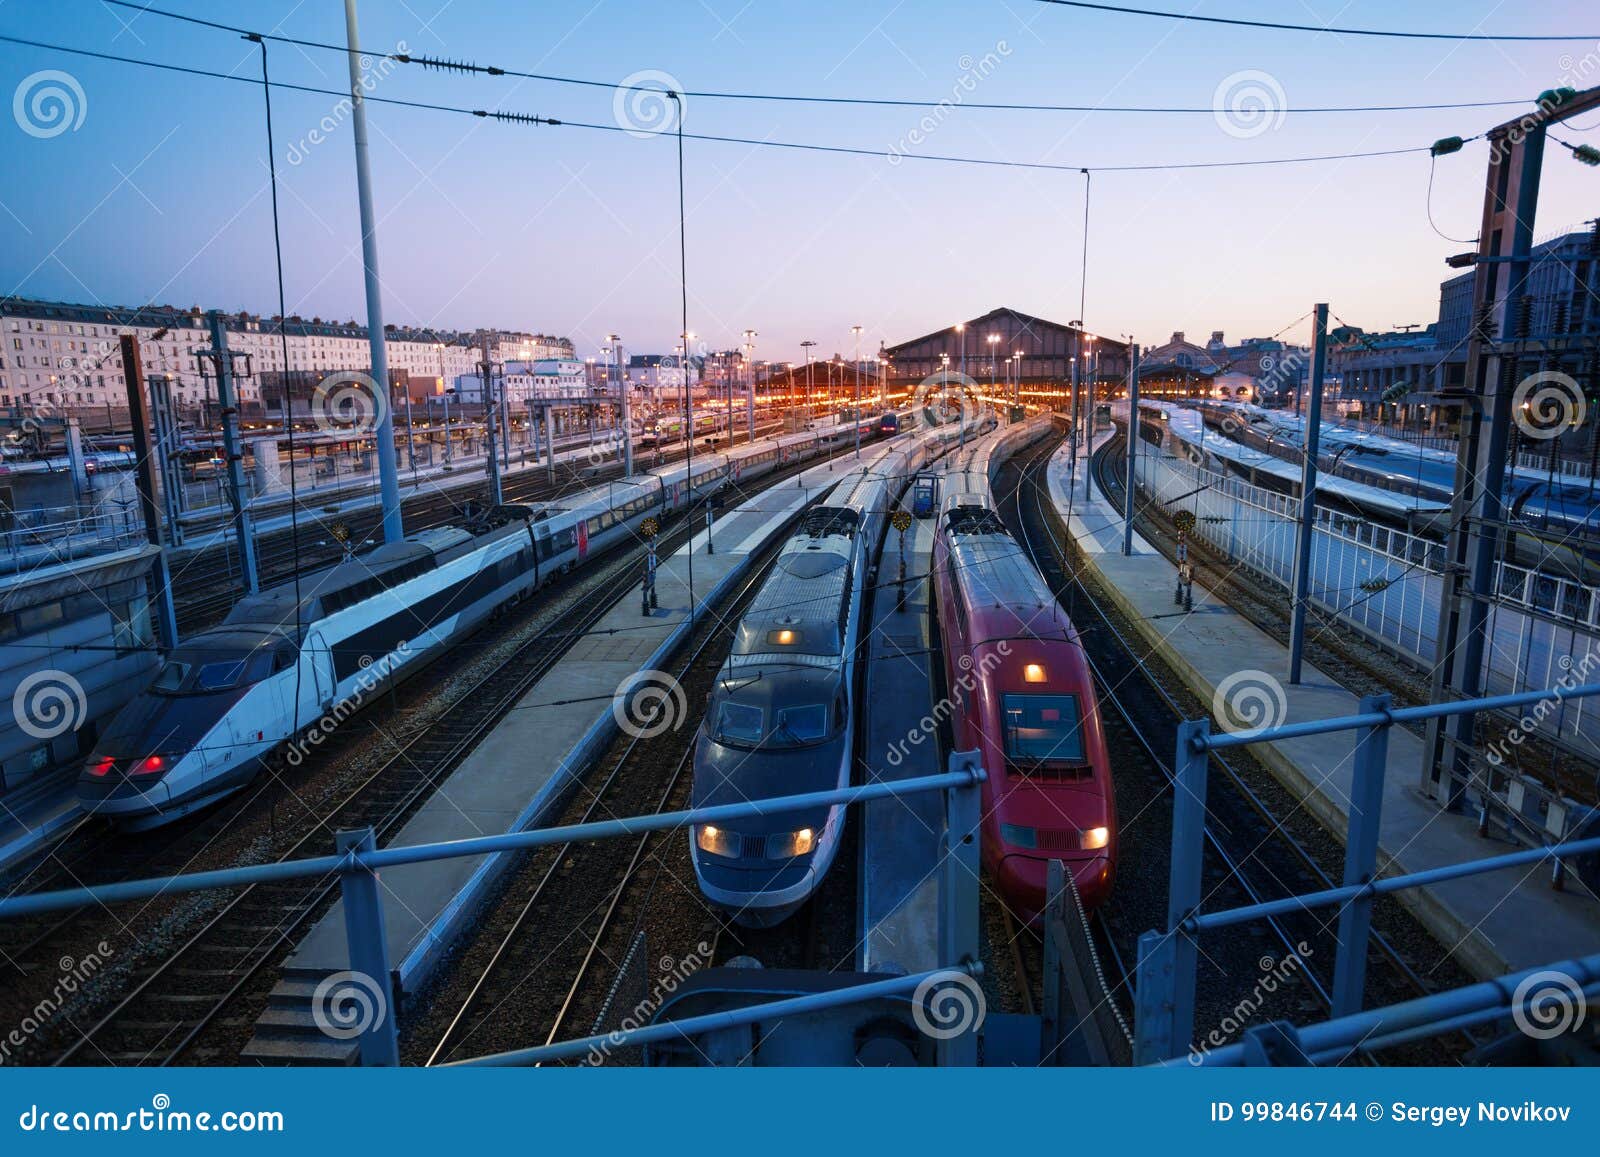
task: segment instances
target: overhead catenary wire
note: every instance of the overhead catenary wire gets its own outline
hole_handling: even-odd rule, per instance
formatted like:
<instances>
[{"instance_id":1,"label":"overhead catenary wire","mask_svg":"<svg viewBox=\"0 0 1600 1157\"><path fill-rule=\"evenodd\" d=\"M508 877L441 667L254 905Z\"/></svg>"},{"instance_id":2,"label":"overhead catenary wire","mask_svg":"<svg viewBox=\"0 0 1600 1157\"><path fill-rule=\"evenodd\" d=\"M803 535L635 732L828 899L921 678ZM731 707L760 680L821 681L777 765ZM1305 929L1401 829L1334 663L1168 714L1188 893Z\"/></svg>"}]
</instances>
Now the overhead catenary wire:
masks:
<instances>
[{"instance_id":1,"label":"overhead catenary wire","mask_svg":"<svg viewBox=\"0 0 1600 1157\"><path fill-rule=\"evenodd\" d=\"M1144 8L1083 0L1035 0L1047 5L1116 14L1164 19L1174 21L1249 28L1267 31L1283 31L1381 38L1446 41L1497 42L1571 42L1600 40L1600 32L1588 34L1520 34L1435 32L1362 28L1204 15L1196 13Z\"/></svg>"},{"instance_id":2,"label":"overhead catenary wire","mask_svg":"<svg viewBox=\"0 0 1600 1157\"><path fill-rule=\"evenodd\" d=\"M1090 165L924 153L900 153L887 148L872 148L703 133L682 133L683 139L763 148L889 159L1054 172L1093 173L1171 171L1266 167L1398 156L1429 152L1429 145L1352 152L1231 160L1159 162L1112 165ZM511 123L625 134L634 139L651 140L622 125L566 120L504 110L481 109L367 94L365 102L462 115ZM69 46L0 34L1 42L96 59L252 85L263 84L259 79L218 71ZM272 80L269 86L291 91L349 99L349 92ZM1463 140L1479 140L1480 134Z\"/></svg>"},{"instance_id":3,"label":"overhead catenary wire","mask_svg":"<svg viewBox=\"0 0 1600 1157\"><path fill-rule=\"evenodd\" d=\"M1185 114L1216 115L1215 106L1134 106L1017 102L992 102L926 98L838 96L807 93L775 93L682 89L680 96L703 100L934 109L956 108L987 111L1180 115ZM619 92L664 92L659 85L633 84L521 70L403 52L386 53L360 49L359 56L419 66L423 69L521 79ZM149 15L301 47L346 54L355 51L344 45L275 33L256 32L216 21L155 8L128 0L103 0L107 4ZM1277 111L1296 115L1455 110L1520 106L1532 103L1524 98L1473 101L1403 104L1335 105L1288 107Z\"/></svg>"}]
</instances>

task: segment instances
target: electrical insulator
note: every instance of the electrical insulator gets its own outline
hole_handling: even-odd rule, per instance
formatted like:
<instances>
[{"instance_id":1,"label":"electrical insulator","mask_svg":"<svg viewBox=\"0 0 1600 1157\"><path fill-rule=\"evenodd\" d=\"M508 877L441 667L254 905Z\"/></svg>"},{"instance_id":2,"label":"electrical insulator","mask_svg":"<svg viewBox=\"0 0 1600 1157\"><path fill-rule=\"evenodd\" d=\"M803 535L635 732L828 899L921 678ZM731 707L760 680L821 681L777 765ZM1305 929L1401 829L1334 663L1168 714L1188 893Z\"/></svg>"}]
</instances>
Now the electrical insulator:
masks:
<instances>
[{"instance_id":1,"label":"electrical insulator","mask_svg":"<svg viewBox=\"0 0 1600 1157\"><path fill-rule=\"evenodd\" d=\"M1460 151L1464 144L1464 140L1459 136L1451 136L1438 139L1431 145L1430 154L1435 157L1451 154Z\"/></svg>"}]
</instances>

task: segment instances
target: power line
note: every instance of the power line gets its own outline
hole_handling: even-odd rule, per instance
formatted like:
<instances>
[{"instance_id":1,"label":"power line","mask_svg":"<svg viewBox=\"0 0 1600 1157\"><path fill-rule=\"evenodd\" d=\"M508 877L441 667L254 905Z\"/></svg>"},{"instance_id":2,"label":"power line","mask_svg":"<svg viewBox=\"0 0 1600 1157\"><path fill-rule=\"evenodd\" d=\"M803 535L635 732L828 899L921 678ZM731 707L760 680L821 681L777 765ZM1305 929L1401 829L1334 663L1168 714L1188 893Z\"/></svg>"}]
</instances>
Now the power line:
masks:
<instances>
[{"instance_id":1,"label":"power line","mask_svg":"<svg viewBox=\"0 0 1600 1157\"><path fill-rule=\"evenodd\" d=\"M688 99L927 109L954 108L989 111L1181 115L1216 115L1215 106L1123 106L1009 102L988 102L906 98L829 96L811 94L686 90L679 93ZM437 70L508 77L621 92L664 92L662 87L587 79L434 58L410 53L389 53L361 50L359 55ZM1441 103L1309 106L1275 110L1294 115L1454 110L1517 107L1532 103L1525 98ZM347 46L278 34L259 33L213 21L154 8L128 0L103 0L108 4L213 29L303 47L347 54L354 51Z\"/></svg>"},{"instance_id":2,"label":"power line","mask_svg":"<svg viewBox=\"0 0 1600 1157\"><path fill-rule=\"evenodd\" d=\"M1600 34L1564 35L1423 32L1343 27L1203 15L1076 0L1035 0L1054 6L1180 21L1277 31L1324 33L1354 36L1424 40L1492 42L1555 42L1600 40Z\"/></svg>"},{"instance_id":3,"label":"power line","mask_svg":"<svg viewBox=\"0 0 1600 1157\"><path fill-rule=\"evenodd\" d=\"M897 153L885 148L870 148L712 134L684 132L685 140L842 155L1057 172L1136 172L1194 170L1291 165L1394 156L1429 152L1427 145L1343 153L1219 161L1163 162L1098 166L924 153ZM564 127L636 135L620 125L557 119L511 111L479 109L366 94L366 102L464 115L510 123ZM222 72L54 44L1 34L0 41L73 55L260 86L261 80ZM349 99L349 92L272 80L269 86L287 90Z\"/></svg>"}]
</instances>

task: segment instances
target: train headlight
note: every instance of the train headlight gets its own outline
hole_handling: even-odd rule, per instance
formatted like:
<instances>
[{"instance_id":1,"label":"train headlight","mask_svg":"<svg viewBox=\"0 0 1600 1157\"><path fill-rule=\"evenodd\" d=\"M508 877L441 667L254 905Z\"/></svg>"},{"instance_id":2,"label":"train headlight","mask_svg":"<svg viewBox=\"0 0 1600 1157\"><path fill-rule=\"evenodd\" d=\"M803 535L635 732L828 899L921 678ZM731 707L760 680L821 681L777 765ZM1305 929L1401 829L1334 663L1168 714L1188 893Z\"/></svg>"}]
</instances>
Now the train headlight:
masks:
<instances>
[{"instance_id":1,"label":"train headlight","mask_svg":"<svg viewBox=\"0 0 1600 1157\"><path fill-rule=\"evenodd\" d=\"M791 833L775 833L767 839L767 858L772 859L787 859L807 854L814 850L816 841L816 833L810 828L803 828Z\"/></svg>"},{"instance_id":2,"label":"train headlight","mask_svg":"<svg viewBox=\"0 0 1600 1157\"><path fill-rule=\"evenodd\" d=\"M1002 842L1009 845L1022 848L1037 848L1037 832L1036 828L1002 823L999 828Z\"/></svg>"},{"instance_id":3,"label":"train headlight","mask_svg":"<svg viewBox=\"0 0 1600 1157\"><path fill-rule=\"evenodd\" d=\"M1080 849L1085 850L1096 850L1106 848L1109 843L1109 831L1108 827L1101 826L1080 831Z\"/></svg>"},{"instance_id":4,"label":"train headlight","mask_svg":"<svg viewBox=\"0 0 1600 1157\"><path fill-rule=\"evenodd\" d=\"M697 846L706 853L732 858L738 858L741 841L739 835L708 824L699 826L696 835Z\"/></svg>"},{"instance_id":5,"label":"train headlight","mask_svg":"<svg viewBox=\"0 0 1600 1157\"><path fill-rule=\"evenodd\" d=\"M1046 672L1041 664L1031 663L1024 666L1024 678L1027 683L1042 683L1046 681Z\"/></svg>"}]
</instances>

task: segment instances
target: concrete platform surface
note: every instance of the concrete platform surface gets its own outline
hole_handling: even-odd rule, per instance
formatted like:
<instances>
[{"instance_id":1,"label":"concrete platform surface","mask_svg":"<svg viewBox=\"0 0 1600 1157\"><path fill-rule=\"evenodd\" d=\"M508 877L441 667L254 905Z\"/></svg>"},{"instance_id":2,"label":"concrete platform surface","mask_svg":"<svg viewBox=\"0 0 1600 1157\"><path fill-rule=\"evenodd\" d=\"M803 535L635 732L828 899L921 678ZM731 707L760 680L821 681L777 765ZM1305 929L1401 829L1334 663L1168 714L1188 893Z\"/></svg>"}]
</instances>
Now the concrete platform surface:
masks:
<instances>
[{"instance_id":1,"label":"concrete platform surface","mask_svg":"<svg viewBox=\"0 0 1600 1157\"><path fill-rule=\"evenodd\" d=\"M862 783L893 781L941 772L939 732L922 730L922 722L932 718L934 688L929 573L936 524L932 518L915 520L905 535L906 598L901 605L892 584L900 572L900 535L890 528L881 557L865 687ZM938 968L938 872L946 825L943 796L922 792L904 799L873 800L863 806L860 857L858 971L877 972L894 965L910 973Z\"/></svg>"},{"instance_id":2,"label":"concrete platform surface","mask_svg":"<svg viewBox=\"0 0 1600 1157\"><path fill-rule=\"evenodd\" d=\"M1204 701L1221 704L1244 688L1264 689L1268 700L1283 705L1281 723L1355 714L1360 699L1326 674L1307 663L1300 686L1287 685L1288 650L1196 583L1193 613L1174 615L1175 567L1140 538L1131 557L1121 555L1120 519L1096 489L1087 504L1083 496L1083 458L1073 478L1064 445L1052 458L1048 473L1051 497L1089 566L1124 614L1133 620L1146 644ZM1552 891L1543 868L1482 875L1400 895L1465 969L1484 978L1592 952L1600 945L1600 902L1571 882L1567 892ZM1380 872L1392 876L1515 851L1505 843L1478 837L1473 819L1444 812L1418 790L1423 749L1421 739L1400 725L1391 729L1380 833ZM1341 833L1347 827L1355 732L1342 732L1281 742L1252 744L1249 748L1325 824Z\"/></svg>"}]
</instances>

